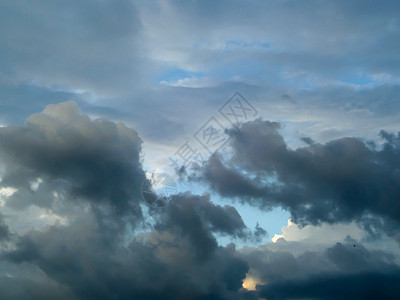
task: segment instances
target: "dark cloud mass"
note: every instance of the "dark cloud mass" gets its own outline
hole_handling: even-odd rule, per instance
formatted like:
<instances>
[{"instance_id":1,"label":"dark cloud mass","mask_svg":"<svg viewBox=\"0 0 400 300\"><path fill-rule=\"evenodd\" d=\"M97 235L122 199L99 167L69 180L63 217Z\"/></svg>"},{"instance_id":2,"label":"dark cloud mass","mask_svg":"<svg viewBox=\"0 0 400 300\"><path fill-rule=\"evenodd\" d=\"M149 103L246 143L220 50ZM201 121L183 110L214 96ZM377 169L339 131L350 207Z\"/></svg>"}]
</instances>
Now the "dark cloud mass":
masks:
<instances>
[{"instance_id":1,"label":"dark cloud mass","mask_svg":"<svg viewBox=\"0 0 400 300\"><path fill-rule=\"evenodd\" d=\"M400 289L396 283L399 279L400 268L395 265L391 256L379 251L369 251L360 244L356 250L352 243L349 241L343 244L338 242L335 246L319 251L306 251L297 257L287 251L275 251L266 247L242 249L241 254L249 263L251 276L257 279L258 283L257 288L260 296L270 299L397 299L400 295ZM293 242L288 247L298 247L299 243ZM283 244L288 243L282 240Z\"/></svg>"},{"instance_id":2,"label":"dark cloud mass","mask_svg":"<svg viewBox=\"0 0 400 300\"><path fill-rule=\"evenodd\" d=\"M0 0L0 300L173 300L383 300L400 299L400 114L400 1L339 0L335 1L251 0L176 0L172 1L104 0ZM169 158L188 159L173 183L164 188L168 192L176 188L180 193L164 198L159 207L148 206L143 196L143 186L159 191L162 180L149 187L148 173L173 174ZM211 155L203 149L203 142L217 148L224 141L213 135L225 132L230 136L229 142ZM247 100L239 103L229 97L238 90ZM189 145L201 155L185 155L183 145ZM190 168L190 158L202 156L206 160ZM245 108L245 101L253 107L257 120ZM216 120L218 129L206 126ZM231 128L233 117L239 122Z\"/></svg>"},{"instance_id":3,"label":"dark cloud mass","mask_svg":"<svg viewBox=\"0 0 400 300\"><path fill-rule=\"evenodd\" d=\"M0 242L6 240L10 237L10 233L9 228L5 223L1 215L0 216Z\"/></svg>"},{"instance_id":4,"label":"dark cloud mass","mask_svg":"<svg viewBox=\"0 0 400 300\"><path fill-rule=\"evenodd\" d=\"M229 299L241 286L242 281L248 269L246 262L236 256L234 248L212 245L212 251L206 259L199 261L192 249L199 245L192 241L194 237L186 239L182 234L154 231L134 239L125 246L123 241L105 233L94 220L76 220L74 225L63 227L52 227L43 232L31 231L16 242L16 249L3 254L3 260L20 265L29 263L37 267L53 280L66 287L79 299L159 299L164 297L168 299Z\"/></svg>"},{"instance_id":5,"label":"dark cloud mass","mask_svg":"<svg viewBox=\"0 0 400 300\"><path fill-rule=\"evenodd\" d=\"M2 177L1 185L5 187L10 186L19 189L7 203L12 206L28 206L33 204L51 208L53 204L50 185L57 189L68 193L68 197L75 198L83 197L89 201L108 204L119 214L131 209L140 214L138 204L140 197L140 187L144 179L144 175L139 159L141 140L136 132L120 123L115 123L101 119L92 121L86 116L81 114L75 102L66 102L61 104L47 106L43 113L31 115L21 127L11 126L0 129L0 155L5 166L5 171ZM31 183L39 179L43 182L36 191L32 190Z\"/></svg>"},{"instance_id":6,"label":"dark cloud mass","mask_svg":"<svg viewBox=\"0 0 400 300\"><path fill-rule=\"evenodd\" d=\"M168 230L177 231L182 235L189 238L194 247L191 251L201 260L207 259L214 251L214 249L218 244L216 239L211 233L217 233L245 239L258 238L263 235L262 228L258 227L258 230L253 235L246 227L241 217L237 211L233 206L220 206L212 203L208 195L199 196L187 194L176 195L166 208L161 211L159 223L155 226L159 230Z\"/></svg>"},{"instance_id":7,"label":"dark cloud mass","mask_svg":"<svg viewBox=\"0 0 400 300\"><path fill-rule=\"evenodd\" d=\"M232 129L229 133L232 138L231 146L233 151L233 157L227 161L217 154L213 155L204 166L202 176L214 190L226 197L237 197L244 201L266 208L281 206L290 211L295 222L302 224L318 224L322 222L334 223L355 220L361 221L372 215L384 218L386 230L397 230L400 219L400 150L399 146L400 134L396 135L381 131L384 142L381 146L366 142L357 138L344 138L331 141L325 144L311 143L305 147L291 149L279 132L280 123L258 120L243 124L240 129Z\"/></svg>"},{"instance_id":8,"label":"dark cloud mass","mask_svg":"<svg viewBox=\"0 0 400 300\"><path fill-rule=\"evenodd\" d=\"M0 146L2 161L5 166L1 182L2 188L16 188L15 193L6 198L5 205L21 211L30 206L38 206L50 213L63 215L68 222L50 225L42 229L32 229L23 234L12 234L1 218L0 227L0 240L6 243L2 249L0 263L4 265L5 272L0 274L2 281L8 283L0 285L2 299L140 299L239 299L242 282L248 270L247 263L236 254L234 245L220 247L213 233L245 239L253 236L234 207L214 205L207 195L200 196L188 194L177 195L165 209L150 211L155 221L155 227L149 227L142 215L141 185L144 179L139 156L141 140L135 131L124 126L105 120L93 120L81 113L73 101L49 106L41 113L30 116L22 127L12 126L0 128ZM150 232L134 234L135 230L145 226Z\"/></svg>"},{"instance_id":9,"label":"dark cloud mass","mask_svg":"<svg viewBox=\"0 0 400 300\"><path fill-rule=\"evenodd\" d=\"M197 195L188 192L172 196L168 206L161 208L148 208L144 214L140 191L144 176L140 159L141 139L135 131L124 126L104 119L93 120L81 113L74 101L48 106L43 112L29 117L23 126L8 126L0 129L0 152L4 166L1 183L2 189L15 189L5 199L5 206L23 212L29 207L36 206L50 214L62 216L65 221L16 233L12 232L2 217L0 224L0 292L3 299L214 299L335 299L368 299L372 297L395 299L400 295L400 290L393 284L398 281L400 270L394 255L383 250L369 250L359 243L354 247L350 238L333 246L309 250L304 242L287 242L281 238L274 246L270 243L256 248L246 247L238 250L234 244L220 246L218 237L260 242L268 233L257 224L253 232L247 227L235 207L213 203L209 194ZM297 182L307 194L299 200L314 206L319 195L334 195L331 200L342 210L349 206L346 174L363 176L364 180L385 172L396 172L393 163L397 162L398 136L383 132L386 142L381 150L375 150L356 139L345 139L322 145L314 143L304 148L290 150L278 132L279 124L257 120L230 131L234 153L228 167L217 155L211 157L204 171L205 178L212 181L212 187L226 196L248 198L260 205L286 205L295 215L311 222L310 216L316 216L316 220L334 222L330 219L325 219L317 213L290 207L283 196L290 195L285 189ZM372 201L367 199L367 203L351 214L338 211L335 216L344 214L343 220L357 218L365 210L397 220L396 211L384 214L384 207L379 211ZM256 290L245 290L241 284L249 276L257 282ZM245 175L232 167L235 161L245 170L256 172L256 176ZM334 194L331 189L339 182L344 185L343 194ZM276 178L268 183L263 177L273 172ZM380 180L372 190L388 184L385 178ZM287 249L306 249L295 254ZM271 184L273 193L266 189L265 184ZM283 194L276 193L278 183ZM278 195L281 202L272 199Z\"/></svg>"},{"instance_id":10,"label":"dark cloud mass","mask_svg":"<svg viewBox=\"0 0 400 300\"><path fill-rule=\"evenodd\" d=\"M336 299L363 299L367 300L382 299L387 299L394 300L400 298L400 292L397 286L400 279L400 272L399 271L390 274L372 273L368 273L352 275L337 276L329 274L324 274L308 278L309 279L298 281L286 281L271 285L261 289L260 295L269 299L327 299L331 300Z\"/></svg>"}]
</instances>

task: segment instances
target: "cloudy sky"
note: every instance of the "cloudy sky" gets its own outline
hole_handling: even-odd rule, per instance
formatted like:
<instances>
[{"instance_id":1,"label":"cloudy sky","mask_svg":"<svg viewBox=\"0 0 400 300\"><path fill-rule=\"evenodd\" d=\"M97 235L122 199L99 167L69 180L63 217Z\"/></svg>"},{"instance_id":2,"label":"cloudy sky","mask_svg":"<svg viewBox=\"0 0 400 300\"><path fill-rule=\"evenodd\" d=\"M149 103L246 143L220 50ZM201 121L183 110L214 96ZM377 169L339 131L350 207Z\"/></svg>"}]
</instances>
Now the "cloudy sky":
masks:
<instances>
[{"instance_id":1,"label":"cloudy sky","mask_svg":"<svg viewBox=\"0 0 400 300\"><path fill-rule=\"evenodd\" d=\"M0 1L0 299L46 299L242 299L400 299L400 27L400 1L242 1L36 0Z\"/></svg>"}]
</instances>

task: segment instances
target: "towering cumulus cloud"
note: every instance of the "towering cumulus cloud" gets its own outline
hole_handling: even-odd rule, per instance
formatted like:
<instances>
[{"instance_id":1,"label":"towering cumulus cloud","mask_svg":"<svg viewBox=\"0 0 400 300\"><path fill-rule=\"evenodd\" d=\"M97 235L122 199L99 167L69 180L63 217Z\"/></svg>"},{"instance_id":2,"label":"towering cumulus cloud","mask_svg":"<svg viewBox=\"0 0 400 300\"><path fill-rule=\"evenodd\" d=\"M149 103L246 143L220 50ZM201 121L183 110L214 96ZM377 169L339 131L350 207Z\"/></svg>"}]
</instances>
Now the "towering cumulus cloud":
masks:
<instances>
[{"instance_id":1,"label":"towering cumulus cloud","mask_svg":"<svg viewBox=\"0 0 400 300\"><path fill-rule=\"evenodd\" d=\"M0 155L5 166L5 170L1 184L8 187L17 188L17 192L10 198L9 205L22 207L32 205L37 205L49 208L54 206L53 191L65 192L67 197L72 199L83 198L91 204L104 205L115 212L121 214L129 210L139 217L141 213L138 204L140 197L140 186L143 181L144 175L139 160L141 140L136 132L120 123L118 124L105 120L99 120L91 121L88 116L82 115L74 102L67 102L56 105L49 105L42 113L31 115L21 127L11 126L0 129ZM39 185L37 191L32 196L32 184L36 180Z\"/></svg>"},{"instance_id":2,"label":"towering cumulus cloud","mask_svg":"<svg viewBox=\"0 0 400 300\"><path fill-rule=\"evenodd\" d=\"M2 189L14 190L5 199L4 206L22 214L30 207L37 207L47 214L60 217L64 221L49 223L46 227L34 226L29 231L13 232L0 218L0 294L3 299L237 299L249 293L242 289L242 282L248 271L248 263L236 252L234 244L223 247L218 245L215 233L240 238L252 236L235 207L212 204L208 195L198 196L189 193L175 196L167 208L150 212L148 219L143 216L140 190L144 177L140 161L141 140L135 131L124 126L105 120L93 120L81 113L74 101L49 106L41 113L30 116L23 126L8 126L0 129L0 152L4 168L1 183ZM155 226L149 225L150 218Z\"/></svg>"}]
</instances>

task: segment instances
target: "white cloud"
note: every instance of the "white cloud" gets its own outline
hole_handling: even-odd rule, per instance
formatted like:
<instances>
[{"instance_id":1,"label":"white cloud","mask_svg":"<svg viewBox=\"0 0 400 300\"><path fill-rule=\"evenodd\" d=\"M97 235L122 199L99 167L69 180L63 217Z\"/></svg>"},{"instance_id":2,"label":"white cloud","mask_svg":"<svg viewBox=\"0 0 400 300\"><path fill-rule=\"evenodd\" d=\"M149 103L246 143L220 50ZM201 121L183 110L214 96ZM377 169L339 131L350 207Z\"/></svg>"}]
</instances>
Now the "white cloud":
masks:
<instances>
[{"instance_id":1,"label":"white cloud","mask_svg":"<svg viewBox=\"0 0 400 300\"><path fill-rule=\"evenodd\" d=\"M356 240L360 240L364 237L366 233L354 222L346 224L339 223L339 224L332 225L324 223L319 226L308 225L302 228L295 224L289 219L287 226L282 227L282 234L275 234L271 240L275 243L281 238L285 239L287 241L306 241L312 244L333 244L339 241L343 240L348 236Z\"/></svg>"}]
</instances>

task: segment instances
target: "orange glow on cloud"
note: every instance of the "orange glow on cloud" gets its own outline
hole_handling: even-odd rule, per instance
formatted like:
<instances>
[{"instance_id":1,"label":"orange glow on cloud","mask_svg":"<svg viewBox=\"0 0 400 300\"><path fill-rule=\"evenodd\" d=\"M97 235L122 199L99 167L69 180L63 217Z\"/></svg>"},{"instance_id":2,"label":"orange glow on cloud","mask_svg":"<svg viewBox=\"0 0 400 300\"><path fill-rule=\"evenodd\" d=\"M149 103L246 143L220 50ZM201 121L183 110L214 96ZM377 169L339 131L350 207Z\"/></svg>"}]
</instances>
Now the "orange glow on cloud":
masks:
<instances>
[{"instance_id":1,"label":"orange glow on cloud","mask_svg":"<svg viewBox=\"0 0 400 300\"><path fill-rule=\"evenodd\" d=\"M252 277L246 277L243 281L242 287L246 289L247 290L252 291L256 290L256 285L260 282L258 282Z\"/></svg>"}]
</instances>

